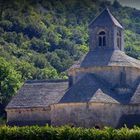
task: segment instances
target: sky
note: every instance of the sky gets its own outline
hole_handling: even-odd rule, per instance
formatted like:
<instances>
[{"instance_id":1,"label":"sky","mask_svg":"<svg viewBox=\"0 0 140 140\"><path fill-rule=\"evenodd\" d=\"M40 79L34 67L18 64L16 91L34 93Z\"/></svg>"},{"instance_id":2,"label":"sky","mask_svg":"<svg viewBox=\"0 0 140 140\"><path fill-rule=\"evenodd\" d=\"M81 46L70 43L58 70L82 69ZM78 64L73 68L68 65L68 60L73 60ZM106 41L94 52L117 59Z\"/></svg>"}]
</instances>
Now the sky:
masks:
<instances>
[{"instance_id":1,"label":"sky","mask_svg":"<svg viewBox=\"0 0 140 140\"><path fill-rule=\"evenodd\" d=\"M117 0L124 6L126 6L133 7L140 10L140 0ZM108 0L111 1L115 1L113 0Z\"/></svg>"}]
</instances>

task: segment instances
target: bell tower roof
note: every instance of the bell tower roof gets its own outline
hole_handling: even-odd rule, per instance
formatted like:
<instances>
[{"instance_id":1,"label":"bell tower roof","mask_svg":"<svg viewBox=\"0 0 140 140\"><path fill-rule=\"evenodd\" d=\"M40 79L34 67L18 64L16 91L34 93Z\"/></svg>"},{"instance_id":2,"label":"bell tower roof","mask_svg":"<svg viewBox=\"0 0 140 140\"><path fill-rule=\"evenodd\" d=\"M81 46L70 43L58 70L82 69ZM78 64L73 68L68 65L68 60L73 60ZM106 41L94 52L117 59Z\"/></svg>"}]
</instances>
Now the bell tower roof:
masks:
<instances>
[{"instance_id":1,"label":"bell tower roof","mask_svg":"<svg viewBox=\"0 0 140 140\"><path fill-rule=\"evenodd\" d=\"M98 24L98 26L107 25L108 26L113 25L118 27L122 29L123 29L122 25L118 22L116 18L113 16L108 8L105 8L94 20L93 19L89 25L89 28L93 26L97 26Z\"/></svg>"}]
</instances>

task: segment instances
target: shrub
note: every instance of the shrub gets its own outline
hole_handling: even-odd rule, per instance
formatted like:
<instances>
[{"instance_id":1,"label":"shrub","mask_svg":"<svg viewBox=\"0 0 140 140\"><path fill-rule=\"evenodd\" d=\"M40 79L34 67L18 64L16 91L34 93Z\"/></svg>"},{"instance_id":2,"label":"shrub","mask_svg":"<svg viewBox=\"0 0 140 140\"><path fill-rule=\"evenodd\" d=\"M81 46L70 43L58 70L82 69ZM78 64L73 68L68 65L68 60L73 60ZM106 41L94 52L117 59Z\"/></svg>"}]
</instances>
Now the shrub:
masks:
<instances>
[{"instance_id":1,"label":"shrub","mask_svg":"<svg viewBox=\"0 0 140 140\"><path fill-rule=\"evenodd\" d=\"M59 127L45 126L44 127L34 126L16 127L1 126L0 129L0 139L3 140L33 140L31 139L36 140L139 140L140 138L140 129L139 127L135 127L131 129L126 128L117 129L109 128L107 127L101 130L98 130L94 128L89 128L91 129L85 128L78 128L66 126Z\"/></svg>"}]
</instances>

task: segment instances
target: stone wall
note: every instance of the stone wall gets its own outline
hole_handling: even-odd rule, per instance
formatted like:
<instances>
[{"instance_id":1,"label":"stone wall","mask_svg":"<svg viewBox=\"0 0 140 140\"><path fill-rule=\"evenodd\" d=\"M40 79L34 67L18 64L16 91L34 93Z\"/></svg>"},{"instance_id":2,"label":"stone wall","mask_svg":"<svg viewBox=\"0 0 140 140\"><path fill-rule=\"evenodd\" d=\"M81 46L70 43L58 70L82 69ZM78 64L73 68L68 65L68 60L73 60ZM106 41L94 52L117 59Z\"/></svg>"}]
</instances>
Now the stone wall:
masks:
<instances>
[{"instance_id":1,"label":"stone wall","mask_svg":"<svg viewBox=\"0 0 140 140\"><path fill-rule=\"evenodd\" d=\"M46 123L50 123L50 107L46 107L48 108L27 108L21 109L23 108L19 109L9 109L5 110L7 111L7 120L8 124L13 125L27 125L25 124L29 125L32 124L30 125L34 124L45 125Z\"/></svg>"},{"instance_id":2,"label":"stone wall","mask_svg":"<svg viewBox=\"0 0 140 140\"><path fill-rule=\"evenodd\" d=\"M136 123L135 121L137 120L133 119L131 120L131 118L135 118L136 116L140 116L140 106L138 105L123 105L119 104L103 103L70 103L68 104L60 104L52 105L51 108L51 124L55 126L65 125L65 124L77 126L87 127L91 127L98 126L101 128L104 126L120 127L124 125L124 123L126 123L129 127L130 123L134 124ZM125 122L127 118L128 118L132 121L129 122ZM140 121L139 119L137 123L139 123L140 125Z\"/></svg>"},{"instance_id":3,"label":"stone wall","mask_svg":"<svg viewBox=\"0 0 140 140\"><path fill-rule=\"evenodd\" d=\"M104 79L109 82L112 86L114 86L120 82L120 73L123 71L125 71L126 75L126 84L130 85L132 87L134 86L135 88L135 85L138 81L140 77L139 78L140 74L140 69L133 67L127 67L111 66L98 67L100 66L96 67L82 68L76 68L75 70L69 71L69 75L73 75L71 76L75 77L73 83L75 83L87 73L91 73L95 74L100 77Z\"/></svg>"},{"instance_id":4,"label":"stone wall","mask_svg":"<svg viewBox=\"0 0 140 140\"><path fill-rule=\"evenodd\" d=\"M114 28L112 28L108 26L109 27L101 26L95 26L89 29L89 32L90 36L89 34L90 49L91 50L96 49L94 48L99 47L98 33L101 31L105 31L106 35L106 46L104 46L108 49L109 48L114 48L114 34L115 36L114 32Z\"/></svg>"},{"instance_id":5,"label":"stone wall","mask_svg":"<svg viewBox=\"0 0 140 140\"><path fill-rule=\"evenodd\" d=\"M124 51L124 44L125 46L124 41L124 31L121 29L117 27L114 27L114 48L118 48L117 43L117 32L119 31L121 34L121 49L119 50Z\"/></svg>"}]
</instances>

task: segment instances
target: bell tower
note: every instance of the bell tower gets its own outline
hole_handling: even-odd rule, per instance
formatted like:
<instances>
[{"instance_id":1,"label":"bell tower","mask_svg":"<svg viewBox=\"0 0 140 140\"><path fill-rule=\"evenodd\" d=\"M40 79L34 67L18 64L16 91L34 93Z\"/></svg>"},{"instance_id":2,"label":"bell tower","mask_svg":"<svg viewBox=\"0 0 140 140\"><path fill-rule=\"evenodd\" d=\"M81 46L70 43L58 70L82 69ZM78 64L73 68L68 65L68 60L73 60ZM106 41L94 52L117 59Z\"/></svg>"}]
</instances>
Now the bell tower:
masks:
<instances>
[{"instance_id":1,"label":"bell tower","mask_svg":"<svg viewBox=\"0 0 140 140\"><path fill-rule=\"evenodd\" d=\"M118 49L122 51L124 50L124 37L123 28L122 26L115 18L111 13L108 8L104 9L89 25L90 43L90 50L99 49Z\"/></svg>"}]
</instances>

